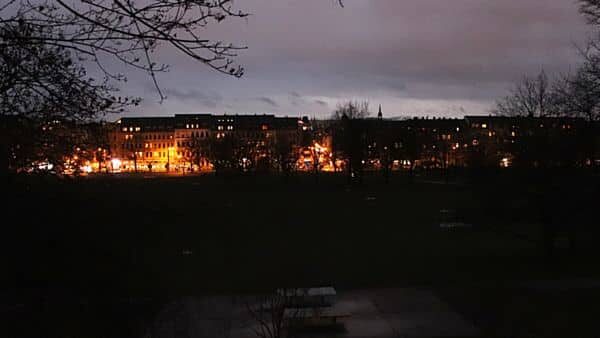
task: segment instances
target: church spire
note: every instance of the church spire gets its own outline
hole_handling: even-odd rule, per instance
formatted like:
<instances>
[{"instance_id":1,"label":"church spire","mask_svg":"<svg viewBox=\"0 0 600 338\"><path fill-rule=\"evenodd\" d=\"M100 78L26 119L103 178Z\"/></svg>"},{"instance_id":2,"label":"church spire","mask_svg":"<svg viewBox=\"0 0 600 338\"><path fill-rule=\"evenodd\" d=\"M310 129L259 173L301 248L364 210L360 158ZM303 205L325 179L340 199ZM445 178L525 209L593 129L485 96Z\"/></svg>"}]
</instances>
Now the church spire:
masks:
<instances>
[{"instance_id":1,"label":"church spire","mask_svg":"<svg viewBox=\"0 0 600 338\"><path fill-rule=\"evenodd\" d=\"M382 112L382 108L380 103L379 105L378 115L378 119L382 119L383 117Z\"/></svg>"}]
</instances>

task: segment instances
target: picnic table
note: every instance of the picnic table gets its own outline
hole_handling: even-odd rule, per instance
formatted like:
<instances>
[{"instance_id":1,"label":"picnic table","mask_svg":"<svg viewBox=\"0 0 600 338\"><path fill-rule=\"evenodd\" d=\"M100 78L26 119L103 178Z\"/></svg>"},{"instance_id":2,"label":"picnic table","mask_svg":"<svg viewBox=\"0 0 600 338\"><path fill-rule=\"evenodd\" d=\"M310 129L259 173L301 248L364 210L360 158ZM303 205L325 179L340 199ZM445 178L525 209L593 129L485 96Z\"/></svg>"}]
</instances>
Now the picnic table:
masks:
<instances>
[{"instance_id":1,"label":"picnic table","mask_svg":"<svg viewBox=\"0 0 600 338\"><path fill-rule=\"evenodd\" d=\"M337 294L335 289L332 287L315 287L313 288L280 289L276 290L280 296L284 296L287 300L287 306L292 307L304 307L327 306L331 306L335 303Z\"/></svg>"},{"instance_id":2,"label":"picnic table","mask_svg":"<svg viewBox=\"0 0 600 338\"><path fill-rule=\"evenodd\" d=\"M289 307L284 310L284 319L290 327L316 327L333 326L337 324L340 319L350 317L350 313L348 312L337 309L331 306L326 306L324 307L314 307L310 308L304 307Z\"/></svg>"}]
</instances>

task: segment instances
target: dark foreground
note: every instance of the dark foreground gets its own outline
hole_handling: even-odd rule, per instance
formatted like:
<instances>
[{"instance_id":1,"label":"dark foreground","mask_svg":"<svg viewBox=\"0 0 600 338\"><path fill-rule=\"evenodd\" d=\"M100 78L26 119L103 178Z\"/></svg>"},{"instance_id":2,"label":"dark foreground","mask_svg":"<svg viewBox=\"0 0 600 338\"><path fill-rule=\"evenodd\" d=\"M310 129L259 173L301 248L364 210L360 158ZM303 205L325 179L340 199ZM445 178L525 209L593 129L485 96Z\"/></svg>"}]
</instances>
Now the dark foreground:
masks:
<instances>
[{"instance_id":1,"label":"dark foreground","mask_svg":"<svg viewBox=\"0 0 600 338\"><path fill-rule=\"evenodd\" d=\"M58 181L46 178L18 178L7 182L2 248L7 263L2 274L2 317L9 320L1 336L94 337L140 336L166 304L181 297L256 292L283 286L335 285L339 289L413 287L430 289L478 327L485 336L506 336L515 324L515 336L565 336L565 332L590 333L593 314L600 314L600 290L593 282L600 279L597 219L599 184L598 175L576 171L555 173L502 173L448 180L425 176L418 177L394 176L388 185L379 176L367 177L363 184L349 185L344 177L322 175L317 182L313 176L277 177L250 176L232 177L109 177ZM442 210L451 210L453 228L439 227L448 217ZM566 281L546 288L543 281Z\"/></svg>"}]
</instances>

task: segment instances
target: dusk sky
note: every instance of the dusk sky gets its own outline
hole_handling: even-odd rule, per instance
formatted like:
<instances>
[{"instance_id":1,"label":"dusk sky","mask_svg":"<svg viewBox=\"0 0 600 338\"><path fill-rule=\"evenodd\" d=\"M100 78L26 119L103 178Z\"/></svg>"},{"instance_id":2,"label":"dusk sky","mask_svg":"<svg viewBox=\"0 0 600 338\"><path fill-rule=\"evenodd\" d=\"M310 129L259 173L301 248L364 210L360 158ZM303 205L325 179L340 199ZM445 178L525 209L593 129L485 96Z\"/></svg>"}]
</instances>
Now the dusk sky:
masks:
<instances>
[{"instance_id":1,"label":"dusk sky","mask_svg":"<svg viewBox=\"0 0 600 338\"><path fill-rule=\"evenodd\" d=\"M345 8L340 8L335 0L237 0L233 4L253 14L247 19L229 19L214 25L204 32L206 38L219 39L247 46L247 50L241 52L237 61L246 68L246 75L240 79L225 76L167 49L159 51L160 61L171 65L171 72L158 76L168 100L159 105L158 96L147 76L129 71L129 81L123 88L125 93L144 97L144 103L126 115L156 116L198 112L241 114L264 113L293 116L307 115L317 117L329 116L338 102L349 99L368 100L374 112L381 103L385 117L400 116L460 116L468 114L488 114L494 100L505 93L512 83L525 74L536 74L542 67L550 74L565 72L576 65L578 60L575 45L584 40L590 29L578 12L575 0L345 0Z\"/></svg>"}]
</instances>

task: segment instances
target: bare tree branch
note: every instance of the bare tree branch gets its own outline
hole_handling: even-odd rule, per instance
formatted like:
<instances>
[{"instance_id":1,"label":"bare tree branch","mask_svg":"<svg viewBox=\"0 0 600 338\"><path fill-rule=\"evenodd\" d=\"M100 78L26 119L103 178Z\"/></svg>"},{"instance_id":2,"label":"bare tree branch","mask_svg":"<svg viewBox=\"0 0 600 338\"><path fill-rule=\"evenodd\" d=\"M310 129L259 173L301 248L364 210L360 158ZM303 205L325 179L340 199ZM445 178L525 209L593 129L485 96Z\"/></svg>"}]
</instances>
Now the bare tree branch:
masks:
<instances>
[{"instance_id":1,"label":"bare tree branch","mask_svg":"<svg viewBox=\"0 0 600 338\"><path fill-rule=\"evenodd\" d=\"M212 23L216 24L230 17L245 18L248 14L241 11L234 11L231 0L157 0L142 2L130 0L82 0L71 2L60 0L53 1L43 0L38 1L24 0L19 2L13 0L0 8L0 24L26 23L39 34L32 34L25 43L57 45L73 51L74 57L95 62L106 77L113 79L125 79L119 74L113 74L100 64L100 60L107 56L112 57L125 64L146 71L152 79L161 99L165 98L158 84L156 74L167 70L167 66L158 64L153 60L152 55L160 45L169 46L189 57L219 72L236 77L241 77L245 70L234 61L238 51L247 48L220 41L212 41L198 37L198 31Z\"/></svg>"}]
</instances>

